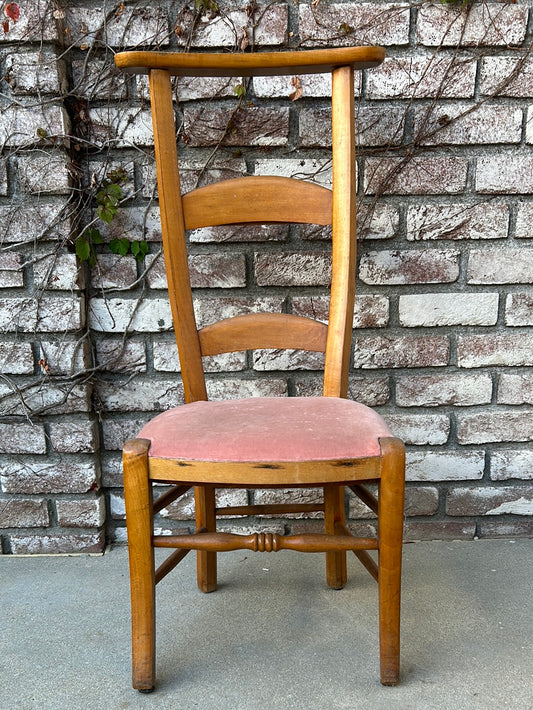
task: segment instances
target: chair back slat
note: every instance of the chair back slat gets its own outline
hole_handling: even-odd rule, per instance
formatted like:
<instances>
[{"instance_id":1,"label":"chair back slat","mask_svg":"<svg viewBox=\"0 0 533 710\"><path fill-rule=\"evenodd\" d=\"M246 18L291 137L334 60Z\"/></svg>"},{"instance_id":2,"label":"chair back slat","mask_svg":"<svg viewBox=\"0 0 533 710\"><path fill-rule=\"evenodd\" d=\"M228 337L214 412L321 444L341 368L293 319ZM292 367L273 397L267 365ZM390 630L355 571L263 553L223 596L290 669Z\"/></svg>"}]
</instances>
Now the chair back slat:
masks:
<instances>
[{"instance_id":1,"label":"chair back slat","mask_svg":"<svg viewBox=\"0 0 533 710\"><path fill-rule=\"evenodd\" d=\"M242 315L222 320L203 328L199 332L202 355L214 355L226 352L233 352L256 349L295 349L320 352L325 352L327 333L327 327L324 323L307 318L290 314L276 313L258 313Z\"/></svg>"},{"instance_id":2,"label":"chair back slat","mask_svg":"<svg viewBox=\"0 0 533 710\"><path fill-rule=\"evenodd\" d=\"M289 178L274 176L251 176L227 180L196 189L182 196L186 230L200 227L247 223L291 222L324 225L331 224L332 210L331 191L319 185Z\"/></svg>"}]
</instances>

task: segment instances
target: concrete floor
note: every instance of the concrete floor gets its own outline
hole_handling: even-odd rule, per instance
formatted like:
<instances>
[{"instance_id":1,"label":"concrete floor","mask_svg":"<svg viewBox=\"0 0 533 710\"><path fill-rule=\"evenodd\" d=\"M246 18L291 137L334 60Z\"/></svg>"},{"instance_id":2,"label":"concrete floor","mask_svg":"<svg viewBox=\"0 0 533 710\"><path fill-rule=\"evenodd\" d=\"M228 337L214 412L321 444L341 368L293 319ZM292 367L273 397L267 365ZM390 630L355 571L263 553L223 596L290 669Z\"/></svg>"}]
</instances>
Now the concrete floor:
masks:
<instances>
[{"instance_id":1,"label":"concrete floor","mask_svg":"<svg viewBox=\"0 0 533 710\"><path fill-rule=\"evenodd\" d=\"M193 554L158 586L158 685L155 694L142 695L130 688L128 575L126 548L116 547L104 556L0 558L0 710L118 710L150 708L188 710L358 710L472 710L533 710L533 540L512 541L436 542L405 545L402 620L402 678L399 687L383 688L378 679L376 584L352 555L349 561L349 583L342 592L331 591L325 585L323 556L282 552L270 555L239 552L220 555L219 592L203 596L195 587Z\"/></svg>"}]
</instances>

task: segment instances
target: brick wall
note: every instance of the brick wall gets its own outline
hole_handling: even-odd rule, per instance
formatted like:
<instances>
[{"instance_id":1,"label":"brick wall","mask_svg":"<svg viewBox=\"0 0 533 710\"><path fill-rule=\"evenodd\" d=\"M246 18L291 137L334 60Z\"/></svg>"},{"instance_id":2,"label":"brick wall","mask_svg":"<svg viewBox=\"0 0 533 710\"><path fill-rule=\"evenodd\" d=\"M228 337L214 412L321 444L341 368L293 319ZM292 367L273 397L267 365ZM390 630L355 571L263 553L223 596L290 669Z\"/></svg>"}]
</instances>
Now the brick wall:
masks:
<instances>
[{"instance_id":1,"label":"brick wall","mask_svg":"<svg viewBox=\"0 0 533 710\"><path fill-rule=\"evenodd\" d=\"M146 81L118 76L112 68L112 54L123 47L269 49L371 43L387 46L385 64L357 78L359 160L359 257L350 396L378 409L408 446L407 539L531 534L533 449L533 338L533 236L532 5L524 0L511 5L476 0L466 9L434 3L355 2L252 5L220 3L221 13L194 14L194 3L49 3L44 0L19 1L21 16L0 38L0 245L0 551L4 553L96 551L109 541L126 539L119 453L123 442L154 414L183 401L162 261ZM213 179L251 173L296 175L328 185L330 178L328 81L315 77L255 79L240 102L234 91L237 81L180 81L178 115L184 190ZM199 324L257 308L326 317L329 247L327 229L271 227L200 229L191 233L191 264ZM316 354L255 352L208 359L208 390L212 398L319 393L322 358ZM128 171L123 203L109 226L98 220L94 195L106 173L119 166ZM104 239L93 264L77 262L73 244L88 224L99 229ZM166 532L191 526L192 502L189 498L162 510L156 526ZM123 236L147 241L150 252L144 261L110 253L108 241ZM279 500L284 491L220 492L220 498L233 504ZM351 524L360 529L374 525L369 510L349 499ZM270 530L312 528L317 521L292 518L261 523ZM253 520L225 521L226 529L253 527ZM312 501L314 492L300 491L301 498Z\"/></svg>"}]
</instances>

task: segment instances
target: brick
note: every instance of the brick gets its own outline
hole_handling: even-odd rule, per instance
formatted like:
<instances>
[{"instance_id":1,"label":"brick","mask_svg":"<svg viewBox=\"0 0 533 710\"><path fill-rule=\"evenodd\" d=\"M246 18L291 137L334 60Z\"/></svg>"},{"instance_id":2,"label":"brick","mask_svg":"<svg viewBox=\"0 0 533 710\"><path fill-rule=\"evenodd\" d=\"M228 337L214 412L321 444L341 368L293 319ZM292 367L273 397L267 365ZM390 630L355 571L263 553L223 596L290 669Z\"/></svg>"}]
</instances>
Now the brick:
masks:
<instances>
[{"instance_id":1,"label":"brick","mask_svg":"<svg viewBox=\"0 0 533 710\"><path fill-rule=\"evenodd\" d=\"M430 521L409 521L404 526L404 542L409 542L439 540L474 540L476 533L476 522L460 522L452 521L432 520Z\"/></svg>"},{"instance_id":2,"label":"brick","mask_svg":"<svg viewBox=\"0 0 533 710\"><path fill-rule=\"evenodd\" d=\"M28 243L33 244L34 241L61 240L68 238L70 229L68 211L63 200L45 200L41 195L38 204L18 204L14 206L0 206L0 222L4 229L1 238L4 243ZM0 185L1 183L1 162L0 164Z\"/></svg>"},{"instance_id":3,"label":"brick","mask_svg":"<svg viewBox=\"0 0 533 710\"><path fill-rule=\"evenodd\" d=\"M422 327L460 325L496 325L498 315L499 293L449 293L445 294L435 293L422 294L402 295L399 300L399 317L401 325L407 327Z\"/></svg>"},{"instance_id":4,"label":"brick","mask_svg":"<svg viewBox=\"0 0 533 710\"><path fill-rule=\"evenodd\" d=\"M95 498L89 498L82 500L77 500L57 499L56 506L59 526L64 527L99 528L105 523L105 507L103 495Z\"/></svg>"},{"instance_id":5,"label":"brick","mask_svg":"<svg viewBox=\"0 0 533 710\"><path fill-rule=\"evenodd\" d=\"M472 6L467 13L460 7L432 5L421 6L418 12L416 31L417 38L420 43L430 46L455 46L459 44L466 46L488 45L499 46L518 45L525 39L527 24L527 6L504 5L493 2L485 2L478 5Z\"/></svg>"},{"instance_id":6,"label":"brick","mask_svg":"<svg viewBox=\"0 0 533 710\"><path fill-rule=\"evenodd\" d=\"M0 423L0 453L18 454L23 453L29 453L42 454L46 453L46 443L43 425L35 425L24 423Z\"/></svg>"},{"instance_id":7,"label":"brick","mask_svg":"<svg viewBox=\"0 0 533 710\"><path fill-rule=\"evenodd\" d=\"M158 380L152 379L147 381L137 378L125 382L118 380L97 382L96 388L101 404L105 411L111 412L152 411L163 411L184 402L183 388L179 380Z\"/></svg>"},{"instance_id":8,"label":"brick","mask_svg":"<svg viewBox=\"0 0 533 710\"><path fill-rule=\"evenodd\" d=\"M172 328L172 319L168 299L149 299L139 302L135 299L109 298L91 298L89 305L89 326L96 331L108 333L133 332L148 332L167 331Z\"/></svg>"},{"instance_id":9,"label":"brick","mask_svg":"<svg viewBox=\"0 0 533 710\"><path fill-rule=\"evenodd\" d=\"M180 498L161 510L160 514L162 518L174 520L190 520L194 519L194 494L192 490ZM239 489L234 490L228 489L218 489L215 494L215 498L217 507L238 506L248 505L248 498L247 491Z\"/></svg>"},{"instance_id":10,"label":"brick","mask_svg":"<svg viewBox=\"0 0 533 710\"><path fill-rule=\"evenodd\" d=\"M125 289L131 286L137 279L137 263L134 257L111 254L98 254L95 265L91 270L91 285L96 288L111 289L116 288Z\"/></svg>"},{"instance_id":11,"label":"brick","mask_svg":"<svg viewBox=\"0 0 533 710\"><path fill-rule=\"evenodd\" d=\"M0 342L0 370L4 375L25 374L33 374L34 366L33 354L30 342Z\"/></svg>"},{"instance_id":12,"label":"brick","mask_svg":"<svg viewBox=\"0 0 533 710\"><path fill-rule=\"evenodd\" d=\"M388 297L368 294L363 294L355 296L353 328L373 328L387 326L389 313L389 302ZM292 298L292 313L298 315L327 323L329 315L329 296L299 296Z\"/></svg>"},{"instance_id":13,"label":"brick","mask_svg":"<svg viewBox=\"0 0 533 710\"><path fill-rule=\"evenodd\" d=\"M50 459L24 461L5 464L0 467L0 482L4 493L25 494L72 493L85 493L96 488L98 484L97 470L94 462L82 463L77 457L74 462L50 463Z\"/></svg>"},{"instance_id":14,"label":"brick","mask_svg":"<svg viewBox=\"0 0 533 710\"><path fill-rule=\"evenodd\" d=\"M125 507L125 502L124 495L123 491L117 491L109 493L109 501L111 517L114 520L125 520L126 516Z\"/></svg>"},{"instance_id":15,"label":"brick","mask_svg":"<svg viewBox=\"0 0 533 710\"><path fill-rule=\"evenodd\" d=\"M533 249L507 248L501 249L470 250L469 254L467 272L467 283L482 284L492 284L509 283L513 284L524 283L533 283Z\"/></svg>"},{"instance_id":16,"label":"brick","mask_svg":"<svg viewBox=\"0 0 533 710\"><path fill-rule=\"evenodd\" d=\"M115 67L110 61L98 59L93 54L90 61L80 60L74 60L71 64L73 83L78 94L86 98L90 102L98 100L125 100L127 96L127 83L124 73Z\"/></svg>"},{"instance_id":17,"label":"brick","mask_svg":"<svg viewBox=\"0 0 533 710\"><path fill-rule=\"evenodd\" d=\"M85 318L83 298L70 297L60 298L44 297L39 300L37 314L37 319L36 328L38 332L65 332L76 331L83 327Z\"/></svg>"},{"instance_id":18,"label":"brick","mask_svg":"<svg viewBox=\"0 0 533 710\"><path fill-rule=\"evenodd\" d=\"M19 20L15 23L11 22L7 33L3 32L1 37L0 42L39 42L58 39L58 32L53 14L50 10L48 0L27 0L20 8L20 15Z\"/></svg>"},{"instance_id":19,"label":"brick","mask_svg":"<svg viewBox=\"0 0 533 710\"><path fill-rule=\"evenodd\" d=\"M323 493L321 489L313 488L299 488L297 489L255 489L253 501L255 505L275 505L288 503L303 504L318 504L322 503L323 497ZM277 514L264 517L273 517L285 519L312 519L323 518L323 512L317 511L306 513L295 513Z\"/></svg>"},{"instance_id":20,"label":"brick","mask_svg":"<svg viewBox=\"0 0 533 710\"><path fill-rule=\"evenodd\" d=\"M481 62L480 83L481 94L488 95L497 94L501 96L520 98L525 98L533 96L533 62L530 55L524 57L502 56L488 56L483 58Z\"/></svg>"},{"instance_id":21,"label":"brick","mask_svg":"<svg viewBox=\"0 0 533 710\"><path fill-rule=\"evenodd\" d=\"M444 414L427 414L419 415L385 414L384 416L393 434L403 440L406 445L440 445L445 444L448 440L450 432L450 420L448 416Z\"/></svg>"},{"instance_id":22,"label":"brick","mask_svg":"<svg viewBox=\"0 0 533 710\"><path fill-rule=\"evenodd\" d=\"M415 112L414 129L418 139L425 145L440 145L444 144L467 145L477 145L511 143L520 143L522 132L523 113L520 107L508 105L496 105L484 104L480 106L473 104L457 104L453 105L445 104L433 109L428 116L428 108L422 108Z\"/></svg>"},{"instance_id":23,"label":"brick","mask_svg":"<svg viewBox=\"0 0 533 710\"><path fill-rule=\"evenodd\" d=\"M136 437L138 433L152 416L147 414L142 417L137 414L134 418L116 419L107 419L102 422L103 445L105 449L109 451L122 450L123 444L128 440Z\"/></svg>"},{"instance_id":24,"label":"brick","mask_svg":"<svg viewBox=\"0 0 533 710\"><path fill-rule=\"evenodd\" d=\"M457 428L457 441L462 444L472 444L498 442L529 441L533 440L533 417L531 411L523 410L519 411L483 411L472 414L464 414L458 415Z\"/></svg>"},{"instance_id":25,"label":"brick","mask_svg":"<svg viewBox=\"0 0 533 710\"><path fill-rule=\"evenodd\" d=\"M146 355L144 343L120 340L119 341L107 340L97 340L95 344L97 361L99 367L105 371L114 372L127 372L129 373L146 371Z\"/></svg>"},{"instance_id":26,"label":"brick","mask_svg":"<svg viewBox=\"0 0 533 710\"><path fill-rule=\"evenodd\" d=\"M261 225L237 225L213 227L206 227L193 230L189 233L189 241L192 243L222 243L231 242L235 243L244 242L263 242L286 241L289 236L289 229L288 225L259 224Z\"/></svg>"},{"instance_id":27,"label":"brick","mask_svg":"<svg viewBox=\"0 0 533 710\"><path fill-rule=\"evenodd\" d=\"M251 41L251 20L245 11L229 9L221 15L212 17L208 14L202 15L192 37L192 46L205 48L216 47L235 46L237 35L241 38L244 28L249 41ZM263 6L261 14L254 18L259 21L254 33L255 43L262 46L274 46L282 44L286 41L287 25L287 8L286 4ZM178 44L184 45L187 41L188 34L187 29L193 25L193 13L187 9L181 13L179 23L181 31L176 33L178 40Z\"/></svg>"},{"instance_id":28,"label":"brick","mask_svg":"<svg viewBox=\"0 0 533 710\"><path fill-rule=\"evenodd\" d=\"M517 153L511 157L506 154L486 156L477 158L477 165L475 183L476 190L481 193L508 194L533 194L533 157Z\"/></svg>"},{"instance_id":29,"label":"brick","mask_svg":"<svg viewBox=\"0 0 533 710\"><path fill-rule=\"evenodd\" d=\"M357 218L357 228L358 238L363 240L378 239L390 239L398 235L399 227L399 211L397 206L381 202L371 207L364 204L359 207L359 212Z\"/></svg>"},{"instance_id":30,"label":"brick","mask_svg":"<svg viewBox=\"0 0 533 710\"><path fill-rule=\"evenodd\" d=\"M90 411L91 403L90 396L92 391L88 385L76 385L69 381L62 383L50 382L44 377L33 384L26 385L24 389L24 402L21 402L20 396L9 387L3 388L0 383L0 416L27 416L29 411L34 416L44 414L57 415L61 414L85 412Z\"/></svg>"},{"instance_id":31,"label":"brick","mask_svg":"<svg viewBox=\"0 0 533 710\"><path fill-rule=\"evenodd\" d=\"M501 373L498 388L498 403L503 404L521 405L522 404L533 404L533 375L529 373L512 374L508 373Z\"/></svg>"},{"instance_id":32,"label":"brick","mask_svg":"<svg viewBox=\"0 0 533 710\"><path fill-rule=\"evenodd\" d=\"M125 237L131 241L137 240L141 240L160 243L162 239L161 231L160 212L158 206L152 206L145 205L141 206L121 206L110 225L101 225L101 232L105 242L111 241L112 239ZM126 259L121 255L120 259ZM127 259L123 262L127 263Z\"/></svg>"},{"instance_id":33,"label":"brick","mask_svg":"<svg viewBox=\"0 0 533 710\"><path fill-rule=\"evenodd\" d=\"M389 377L375 377L371 376L362 378L350 376L348 384L348 398L354 400L371 407L383 405L387 403L390 397ZM297 396L322 396L323 382L322 378L317 377L312 379L307 379L296 383L295 391Z\"/></svg>"},{"instance_id":34,"label":"brick","mask_svg":"<svg viewBox=\"0 0 533 710\"><path fill-rule=\"evenodd\" d=\"M217 378L213 380L208 380L206 384L209 400L216 400L239 399L253 397L275 397L288 396L288 389L286 380L281 378L277 378L265 380L255 379L250 380L224 379Z\"/></svg>"},{"instance_id":35,"label":"brick","mask_svg":"<svg viewBox=\"0 0 533 710\"><path fill-rule=\"evenodd\" d=\"M75 254L50 254L38 261L34 265L34 281L36 289L57 290L65 290L67 291L78 290L83 286L83 271L78 263Z\"/></svg>"},{"instance_id":36,"label":"brick","mask_svg":"<svg viewBox=\"0 0 533 710\"><path fill-rule=\"evenodd\" d=\"M410 517L426 515L434 515L438 509L438 502L439 496L437 488L428 486L412 487L408 486L405 491L405 501L404 508L405 516ZM350 493L349 502L349 518L375 518L374 513L358 498L354 495Z\"/></svg>"},{"instance_id":37,"label":"brick","mask_svg":"<svg viewBox=\"0 0 533 710\"><path fill-rule=\"evenodd\" d=\"M235 98L235 87L241 83L242 79L238 77L178 77L177 86L177 95L180 102L205 99ZM143 89L140 98L145 99L149 97L148 82L143 80L142 85ZM138 92L140 82L138 82ZM144 80L145 76L140 78Z\"/></svg>"},{"instance_id":38,"label":"brick","mask_svg":"<svg viewBox=\"0 0 533 710\"><path fill-rule=\"evenodd\" d=\"M533 537L533 519L517 520L505 521L480 519L478 523L478 534L480 538L495 538L502 537L506 538L529 537Z\"/></svg>"},{"instance_id":39,"label":"brick","mask_svg":"<svg viewBox=\"0 0 533 710\"><path fill-rule=\"evenodd\" d=\"M76 554L103 553L105 546L105 535L103 531L94 533L31 535L10 535L9 537L12 553L20 555L25 554Z\"/></svg>"},{"instance_id":40,"label":"brick","mask_svg":"<svg viewBox=\"0 0 533 710\"><path fill-rule=\"evenodd\" d=\"M407 237L408 241L451 239L455 240L472 239L501 239L507 237L509 221L509 209L507 205L491 202L483 202L472 205L459 203L450 205L446 203L413 205L407 208Z\"/></svg>"},{"instance_id":41,"label":"brick","mask_svg":"<svg viewBox=\"0 0 533 710\"><path fill-rule=\"evenodd\" d=\"M220 181L243 176L248 174L247 164L243 158L226 157L222 153L220 158L214 158L206 169L205 161L182 158L180 169L180 182L182 193L186 193L198 187ZM155 165L153 160L148 163L144 164L142 170L142 177L143 183L142 192L143 196L152 199L157 192L156 187L156 176Z\"/></svg>"},{"instance_id":42,"label":"brick","mask_svg":"<svg viewBox=\"0 0 533 710\"><path fill-rule=\"evenodd\" d=\"M449 358L449 342L446 336L429 336L425 337L407 336L377 336L356 338L354 353L354 367L364 369L385 368L447 366Z\"/></svg>"},{"instance_id":43,"label":"brick","mask_svg":"<svg viewBox=\"0 0 533 710\"><path fill-rule=\"evenodd\" d=\"M521 239L533 238L533 231L532 227L533 223L533 203L527 202L523 202L518 205L515 229L515 237Z\"/></svg>"},{"instance_id":44,"label":"brick","mask_svg":"<svg viewBox=\"0 0 533 710\"><path fill-rule=\"evenodd\" d=\"M301 89L303 98L314 97L329 98L332 92L331 85L331 74L302 74L297 77L293 76L275 76L253 77L253 87L254 95L259 98L290 98L295 91L295 79L299 79L299 88ZM359 95L361 79L359 75L355 77L354 85L355 95Z\"/></svg>"},{"instance_id":45,"label":"brick","mask_svg":"<svg viewBox=\"0 0 533 710\"><path fill-rule=\"evenodd\" d=\"M16 288L24 286L24 275L22 263L22 258L20 254L7 252L8 253L0 254L0 288Z\"/></svg>"},{"instance_id":46,"label":"brick","mask_svg":"<svg viewBox=\"0 0 533 710\"><path fill-rule=\"evenodd\" d=\"M134 47L140 45L148 45L156 43L161 46L168 45L169 38L167 14L163 8L140 7L126 8L118 11L110 16L104 7L77 7L67 6L66 11L66 23L70 31L69 38L84 50L94 45L98 46L102 44L114 47Z\"/></svg>"},{"instance_id":47,"label":"brick","mask_svg":"<svg viewBox=\"0 0 533 710\"><path fill-rule=\"evenodd\" d=\"M65 64L54 55L46 51L9 54L6 58L5 73L4 78L14 95L21 95L51 93L58 95L65 89Z\"/></svg>"},{"instance_id":48,"label":"brick","mask_svg":"<svg viewBox=\"0 0 533 710\"><path fill-rule=\"evenodd\" d=\"M507 295L505 303L505 324L508 326L529 326L533 325L533 295L526 292L512 293Z\"/></svg>"},{"instance_id":49,"label":"brick","mask_svg":"<svg viewBox=\"0 0 533 710\"><path fill-rule=\"evenodd\" d=\"M393 108L387 112L383 112L381 108L371 107L362 107L357 110L356 121L356 141L358 146L383 146L396 145L402 142L405 120L405 112L403 108ZM301 147L331 147L332 143L331 128L331 109L310 108L301 110L299 121L299 141Z\"/></svg>"},{"instance_id":50,"label":"brick","mask_svg":"<svg viewBox=\"0 0 533 710\"><path fill-rule=\"evenodd\" d=\"M116 452L110 453L111 452L101 451L101 484L104 489L115 488L119 487L123 485L122 463L121 453Z\"/></svg>"},{"instance_id":51,"label":"brick","mask_svg":"<svg viewBox=\"0 0 533 710\"><path fill-rule=\"evenodd\" d=\"M111 106L106 108L92 108L89 113L89 118L91 126L91 136L94 141L99 143L110 142L119 147L130 147L134 145L145 146L153 146L153 132L150 112L146 109L134 108L120 108Z\"/></svg>"},{"instance_id":52,"label":"brick","mask_svg":"<svg viewBox=\"0 0 533 710\"><path fill-rule=\"evenodd\" d=\"M281 370L285 371L300 370L322 370L324 367L324 353L319 353L288 349L290 350L256 350L253 354L253 368L257 371L272 371Z\"/></svg>"},{"instance_id":53,"label":"brick","mask_svg":"<svg viewBox=\"0 0 533 710\"><path fill-rule=\"evenodd\" d=\"M359 265L359 278L365 283L375 285L395 285L425 283L448 283L456 281L459 275L459 252L455 250L411 250L407 251L393 250L372 251L362 254Z\"/></svg>"},{"instance_id":54,"label":"brick","mask_svg":"<svg viewBox=\"0 0 533 710\"><path fill-rule=\"evenodd\" d=\"M516 486L500 486L502 487L470 488L452 488L448 493L446 503L446 511L448 515L456 516L479 515L502 515L506 514L523 515L533 515L533 502L530 488Z\"/></svg>"},{"instance_id":55,"label":"brick","mask_svg":"<svg viewBox=\"0 0 533 710\"><path fill-rule=\"evenodd\" d=\"M210 254L198 254L189 256L189 266L192 288L237 288L246 286L246 263L244 254L230 253L212 253Z\"/></svg>"},{"instance_id":56,"label":"brick","mask_svg":"<svg viewBox=\"0 0 533 710\"><path fill-rule=\"evenodd\" d=\"M457 343L457 363L459 367L482 367L495 365L512 366L522 366L533 365L533 343L530 336L526 333L506 334L493 333L489 337L485 335L472 335L458 336Z\"/></svg>"},{"instance_id":57,"label":"brick","mask_svg":"<svg viewBox=\"0 0 533 710\"><path fill-rule=\"evenodd\" d=\"M266 158L260 158L255 160L254 165L255 169L254 174L263 176L274 175L291 178L296 178L316 183L325 187L331 189L332 185L332 176L331 161L328 159L290 159L284 158L278 159Z\"/></svg>"},{"instance_id":58,"label":"brick","mask_svg":"<svg viewBox=\"0 0 533 710\"><path fill-rule=\"evenodd\" d=\"M394 158L367 158L365 162L365 174L364 183L366 194L397 194L401 195L418 194L452 194L461 193L466 187L468 164L468 159L461 157L417 157L408 159Z\"/></svg>"},{"instance_id":59,"label":"brick","mask_svg":"<svg viewBox=\"0 0 533 710\"><path fill-rule=\"evenodd\" d=\"M197 326L201 328L219 320L232 317L243 314L261 312L282 312L285 299L282 297L234 297L232 298L224 297L214 299L210 298L196 299L194 303Z\"/></svg>"},{"instance_id":60,"label":"brick","mask_svg":"<svg viewBox=\"0 0 533 710\"><path fill-rule=\"evenodd\" d=\"M484 471L485 456L482 451L408 451L406 455L406 481L433 481L478 480L482 479Z\"/></svg>"},{"instance_id":61,"label":"brick","mask_svg":"<svg viewBox=\"0 0 533 710\"><path fill-rule=\"evenodd\" d=\"M98 447L98 433L95 421L85 420L83 421L71 421L63 423L57 422L50 423L49 428L50 441L54 450L59 453L90 453L96 451Z\"/></svg>"},{"instance_id":62,"label":"brick","mask_svg":"<svg viewBox=\"0 0 533 710\"><path fill-rule=\"evenodd\" d=\"M436 55L418 55L406 57L387 57L382 64L368 73L366 94L369 99L433 98L437 95L441 98L469 98L474 96L476 68L475 62L470 59L459 59L456 54L440 53Z\"/></svg>"},{"instance_id":63,"label":"brick","mask_svg":"<svg viewBox=\"0 0 533 710\"><path fill-rule=\"evenodd\" d=\"M331 258L329 254L322 252L294 252L292 253L276 253L256 254L254 258L254 269L256 281L259 286L306 286L329 285L331 274Z\"/></svg>"},{"instance_id":64,"label":"brick","mask_svg":"<svg viewBox=\"0 0 533 710\"><path fill-rule=\"evenodd\" d=\"M8 193L7 165L7 160L3 156L0 160L0 195L7 195ZM8 212L10 211L9 207L8 209L2 208L1 212Z\"/></svg>"},{"instance_id":65,"label":"brick","mask_svg":"<svg viewBox=\"0 0 533 710\"><path fill-rule=\"evenodd\" d=\"M186 106L184 110L184 141L188 144L195 147L218 145L237 146L287 146L289 126L289 108L281 107L275 109L263 107L247 106L243 108L229 108L225 106L218 108L202 108Z\"/></svg>"},{"instance_id":66,"label":"brick","mask_svg":"<svg viewBox=\"0 0 533 710\"><path fill-rule=\"evenodd\" d=\"M331 3L326 6L303 4L299 4L299 29L301 41L305 45L330 45L333 36L337 46L359 44L404 45L409 42L409 5L397 3L382 3L378 5L351 3Z\"/></svg>"},{"instance_id":67,"label":"brick","mask_svg":"<svg viewBox=\"0 0 533 710\"><path fill-rule=\"evenodd\" d=\"M68 195L71 189L66 159L65 155L57 154L50 154L44 155L31 153L19 156L18 163L21 185L23 192L33 195Z\"/></svg>"},{"instance_id":68,"label":"brick","mask_svg":"<svg viewBox=\"0 0 533 710\"><path fill-rule=\"evenodd\" d=\"M154 343L152 348L153 352L153 366L156 371L169 372L179 372L181 368L176 343L175 342L162 342ZM246 358L246 354L242 352L234 352L203 358L203 366L205 372L228 372L241 371L247 368Z\"/></svg>"},{"instance_id":69,"label":"brick","mask_svg":"<svg viewBox=\"0 0 533 710\"><path fill-rule=\"evenodd\" d=\"M529 480L533 479L533 451L525 448L519 449L508 449L492 452L490 466L490 475L491 479L496 481L501 480L518 479Z\"/></svg>"},{"instance_id":70,"label":"brick","mask_svg":"<svg viewBox=\"0 0 533 710\"><path fill-rule=\"evenodd\" d=\"M40 527L46 527L50 525L49 515L47 501L43 499L38 500L34 499L0 499L0 528L17 528Z\"/></svg>"},{"instance_id":71,"label":"brick","mask_svg":"<svg viewBox=\"0 0 533 710\"><path fill-rule=\"evenodd\" d=\"M50 137L60 137L68 134L68 117L61 107L53 105L45 105L34 108L22 106L11 106L5 109L0 117L0 140L7 146L29 146L39 141L36 131L41 128ZM43 163L39 156L31 156L35 159L34 164ZM40 172L44 171L43 165Z\"/></svg>"},{"instance_id":72,"label":"brick","mask_svg":"<svg viewBox=\"0 0 533 710\"><path fill-rule=\"evenodd\" d=\"M433 375L405 376L398 379L396 383L396 404L405 407L418 406L435 407L447 405L462 406L471 406L491 403L492 396L492 377L488 374L465 375L463 374L448 373L444 375Z\"/></svg>"},{"instance_id":73,"label":"brick","mask_svg":"<svg viewBox=\"0 0 533 710\"><path fill-rule=\"evenodd\" d=\"M75 341L68 341L60 337L56 340L51 340L39 339L39 344L38 357L45 362L45 370L48 374L59 375L72 375L85 369L91 365L90 361L88 344L85 340Z\"/></svg>"}]
</instances>

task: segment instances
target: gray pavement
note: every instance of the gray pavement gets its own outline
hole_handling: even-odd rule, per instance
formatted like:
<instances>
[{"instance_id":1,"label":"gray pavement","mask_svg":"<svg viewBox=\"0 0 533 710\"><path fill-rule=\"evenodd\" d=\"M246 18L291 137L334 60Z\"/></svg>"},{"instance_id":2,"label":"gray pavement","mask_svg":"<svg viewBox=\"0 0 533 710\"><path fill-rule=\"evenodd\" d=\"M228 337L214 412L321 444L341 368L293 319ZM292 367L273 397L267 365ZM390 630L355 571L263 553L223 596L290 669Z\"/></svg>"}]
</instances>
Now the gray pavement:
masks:
<instances>
[{"instance_id":1,"label":"gray pavement","mask_svg":"<svg viewBox=\"0 0 533 710\"><path fill-rule=\"evenodd\" d=\"M406 545L404 552L404 586L402 616L402 680L396 688L383 688L378 681L376 585L352 555L349 564L349 583L342 592L325 587L323 556L284 552L267 554L240 552L220 554L219 591L206 596L196 590L193 554L158 586L158 685L155 693L145 696L131 689L129 658L129 598L126 548L116 547L103 556L0 558L0 710L118 710L150 708L188 710L345 710L419 710L533 709L533 540L512 541L436 542Z\"/></svg>"}]
</instances>

